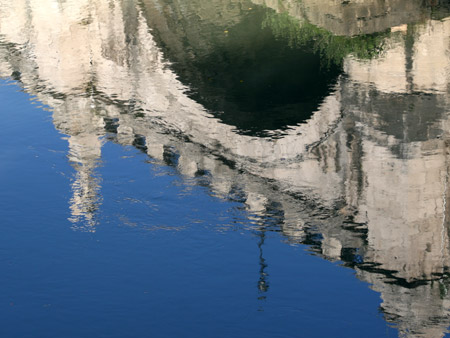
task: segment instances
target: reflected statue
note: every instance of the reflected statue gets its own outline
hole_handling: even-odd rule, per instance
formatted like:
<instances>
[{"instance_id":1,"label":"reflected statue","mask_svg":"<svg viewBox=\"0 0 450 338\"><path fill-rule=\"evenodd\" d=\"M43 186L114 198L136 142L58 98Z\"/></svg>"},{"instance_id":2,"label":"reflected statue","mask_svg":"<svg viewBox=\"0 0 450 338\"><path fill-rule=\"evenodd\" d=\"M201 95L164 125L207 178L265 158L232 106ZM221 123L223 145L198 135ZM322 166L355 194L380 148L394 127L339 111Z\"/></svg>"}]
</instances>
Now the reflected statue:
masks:
<instances>
[{"instance_id":1,"label":"reflected statue","mask_svg":"<svg viewBox=\"0 0 450 338\"><path fill-rule=\"evenodd\" d=\"M74 227L95 232L97 212L101 206L101 178L95 172L101 161L101 151L105 138L123 145L134 145L157 162L175 167L181 177L194 179L203 173L209 173L202 181L214 196L241 201L247 206L249 214L258 216L260 280L257 285L262 297L268 292L267 263L261 253L267 231L279 231L290 244L305 244L320 257L353 268L357 277L382 295L381 309L387 322L397 325L400 335L411 337L442 337L446 332L450 315L449 274L449 129L450 20L445 6L408 0L332 2L330 7L317 0L291 1L248 0L174 1L150 0L74 1L43 0L14 1L0 0L0 7L10 9L0 14L0 76L14 78L25 90L52 109L55 128L68 137L69 160L75 170L70 208ZM311 84L313 96L284 92L286 86L275 83L286 78L290 68L306 77L287 83L299 92ZM263 54L265 47L279 47L282 58L274 63ZM262 72L271 67L271 74L257 74L259 79L241 78L247 64L253 74L257 65ZM250 98L266 95L259 102L248 102L246 95L257 89L257 79L266 87ZM253 121L261 118L257 110L271 115L270 123L252 127ZM345 41L346 50L336 51L336 41ZM313 82L317 76L325 76L323 88ZM371 53L361 54L372 41L375 45ZM256 41L243 49L239 41ZM323 57L340 62L323 63ZM320 45L315 42L317 37L324 37ZM295 66L296 57L305 62ZM281 122L276 119L278 113L284 116ZM286 74L279 78L272 74Z\"/></svg>"},{"instance_id":2,"label":"reflected statue","mask_svg":"<svg viewBox=\"0 0 450 338\"><path fill-rule=\"evenodd\" d=\"M95 114L95 101L92 97L75 100L65 100L64 105L58 107L54 111L53 115L55 127L68 136L69 150L68 158L76 172L72 185L73 196L70 202L71 216L69 220L73 223L73 228L85 231L94 231L98 222L96 220L96 214L101 204L100 189L101 178L96 174L95 170L101 162L101 150L103 143L102 137L105 125L103 118Z\"/></svg>"}]
</instances>

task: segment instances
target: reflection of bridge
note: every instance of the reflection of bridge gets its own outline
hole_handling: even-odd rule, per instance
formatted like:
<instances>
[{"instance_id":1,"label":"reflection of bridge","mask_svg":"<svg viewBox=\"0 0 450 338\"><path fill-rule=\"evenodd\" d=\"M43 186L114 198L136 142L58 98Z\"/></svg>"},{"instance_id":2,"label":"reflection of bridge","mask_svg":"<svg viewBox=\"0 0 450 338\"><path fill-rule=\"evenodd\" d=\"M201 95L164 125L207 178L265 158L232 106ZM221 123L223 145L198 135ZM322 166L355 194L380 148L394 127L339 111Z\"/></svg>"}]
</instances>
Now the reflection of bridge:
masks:
<instances>
[{"instance_id":1,"label":"reflection of bridge","mask_svg":"<svg viewBox=\"0 0 450 338\"><path fill-rule=\"evenodd\" d=\"M149 18L131 1L115 1L113 6L102 1L47 1L7 2L10 12L0 14L1 53L0 75L17 77L27 90L53 109L54 125L69 137L70 159L77 171L71 210L76 225L84 218L88 227L95 227L95 211L99 206L99 180L94 174L96 163L100 158L103 136L112 131L117 143L137 145L155 159L165 161L173 151L179 155L175 164L182 175L194 176L200 172L209 172L209 186L213 193L226 198L233 189L241 191L251 212L263 216L270 205L278 205L283 216L280 220L281 230L292 242L306 242L327 259L342 260L357 271L356 275L382 294L384 310L388 319L398 324L401 331L440 337L448 324L450 306L443 275L449 264L447 185L448 181L448 78L450 63L448 56L450 21L429 20L422 24L407 27L409 31L393 33L386 41L386 54L374 60L358 60L350 56L344 61L346 73L307 123L294 126L276 138L261 138L237 134L232 126L223 124L185 94L186 88L169 68L148 29L148 20L155 20L163 28L166 15L153 9ZM424 282L434 278L442 287L432 287ZM390 18L398 25L405 23L400 19L394 15ZM232 16L235 23L240 19L238 10ZM312 240L317 232L323 239ZM228 7L222 6L224 19ZM397 0L399 8L407 3Z\"/></svg>"}]
</instances>

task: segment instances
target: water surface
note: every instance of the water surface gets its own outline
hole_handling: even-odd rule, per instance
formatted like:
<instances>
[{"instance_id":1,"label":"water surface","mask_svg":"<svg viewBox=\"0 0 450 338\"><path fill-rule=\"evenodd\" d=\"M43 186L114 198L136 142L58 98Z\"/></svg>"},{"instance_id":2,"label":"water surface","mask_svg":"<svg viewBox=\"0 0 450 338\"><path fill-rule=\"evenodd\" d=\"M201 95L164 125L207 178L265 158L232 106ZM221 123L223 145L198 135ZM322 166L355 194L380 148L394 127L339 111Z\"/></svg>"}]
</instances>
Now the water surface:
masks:
<instances>
[{"instance_id":1,"label":"water surface","mask_svg":"<svg viewBox=\"0 0 450 338\"><path fill-rule=\"evenodd\" d=\"M289 1L172 0L0 1L0 92L2 124L0 136L0 206L2 213L0 308L3 320L0 332L7 337L362 337L444 337L450 325L448 203L450 16L448 3L398 0L336 3L325 6L317 0Z\"/></svg>"}]
</instances>

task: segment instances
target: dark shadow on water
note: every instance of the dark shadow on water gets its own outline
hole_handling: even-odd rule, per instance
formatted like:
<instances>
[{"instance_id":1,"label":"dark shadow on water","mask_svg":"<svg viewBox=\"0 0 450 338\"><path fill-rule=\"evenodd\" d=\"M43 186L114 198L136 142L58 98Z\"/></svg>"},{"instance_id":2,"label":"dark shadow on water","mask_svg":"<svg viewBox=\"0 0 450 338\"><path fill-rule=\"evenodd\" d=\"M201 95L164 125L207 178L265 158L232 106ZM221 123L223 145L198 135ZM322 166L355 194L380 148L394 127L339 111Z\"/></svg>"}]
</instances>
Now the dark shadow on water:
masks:
<instances>
[{"instance_id":1,"label":"dark shadow on water","mask_svg":"<svg viewBox=\"0 0 450 338\"><path fill-rule=\"evenodd\" d=\"M224 24L209 24L198 20L196 16L179 17L167 16L167 20L179 20L183 22L171 31L164 30L149 22L166 58L171 62L171 67L177 74L181 82L189 87L188 95L206 108L223 122L236 127L238 133L257 136L266 136L272 131L286 128L304 122L310 118L334 86L341 71L340 65L326 64L319 54L313 50L312 43L295 47L276 37L271 29L263 24L267 14L271 9L256 6L238 16L241 20L230 28ZM184 39L183 48L177 49L175 45L169 45L170 34L176 34L178 38ZM199 36L192 34L197 29ZM203 39L200 44L196 39Z\"/></svg>"}]
</instances>

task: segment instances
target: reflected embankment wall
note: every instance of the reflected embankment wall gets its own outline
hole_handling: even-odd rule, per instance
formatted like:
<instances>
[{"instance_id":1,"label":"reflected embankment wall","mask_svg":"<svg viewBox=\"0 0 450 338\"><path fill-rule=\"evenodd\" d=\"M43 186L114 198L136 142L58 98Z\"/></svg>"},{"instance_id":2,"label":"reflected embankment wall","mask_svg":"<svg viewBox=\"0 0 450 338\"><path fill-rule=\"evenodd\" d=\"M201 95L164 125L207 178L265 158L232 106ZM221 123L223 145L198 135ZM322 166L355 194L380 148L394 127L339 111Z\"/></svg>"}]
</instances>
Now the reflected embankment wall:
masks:
<instances>
[{"instance_id":1,"label":"reflected embankment wall","mask_svg":"<svg viewBox=\"0 0 450 338\"><path fill-rule=\"evenodd\" d=\"M370 34L385 31L395 27L427 20L430 16L433 7L441 4L445 4L445 1L433 1L425 2L421 0L414 0L410 1L400 0L351 1L323 0L301 0L303 1L291 0L280 1L274 0L252 0L253 3L266 6L275 10L280 13L287 13L292 17L302 21L306 21L316 26L326 30L335 35L344 36L354 36L364 34ZM428 7L423 5L428 3Z\"/></svg>"},{"instance_id":2,"label":"reflected embankment wall","mask_svg":"<svg viewBox=\"0 0 450 338\"><path fill-rule=\"evenodd\" d=\"M264 228L264 217L270 206L277 205L282 216L278 220L278 229L293 243L309 243L317 253L330 260L340 260L355 269L358 277L372 284L372 288L381 293L387 320L397 324L400 331L415 336L441 336L446 328L449 311L449 297L442 287L448 284L445 275L449 264L448 231L448 73L449 61L448 54L450 23L448 19L426 21L386 37L384 54L372 60L362 60L350 55L344 61L344 73L308 121L291 126L275 137L257 137L238 133L233 125L225 124L188 96L188 88L171 69L158 44L163 43L187 58L211 53L213 35L195 40L195 28L200 29L202 18L212 18L209 28L238 24L243 16L244 4L219 1L173 5L169 14L184 17L191 32L174 27L163 8L144 2L142 8L133 2L73 1L48 1L8 2L10 12L1 14L0 72L3 77L15 77L27 91L52 108L55 127L68 136L70 161L76 170L71 208L75 228L83 222L88 230L95 231L95 210L101 207L100 178L95 172L106 135L122 145L139 144L141 149L157 161L163 162L171 151L179 156L173 164L184 177L194 177L201 172L208 172L207 183L212 193L222 198L238 194ZM388 19L388 14L379 27L409 23L400 17ZM335 29L351 36L354 28L342 27ZM223 25L213 17L211 13L222 13ZM416 4L397 1L398 9ZM182 42L187 35L193 35L186 47ZM53 20L49 22L47 13L52 13Z\"/></svg>"}]
</instances>

